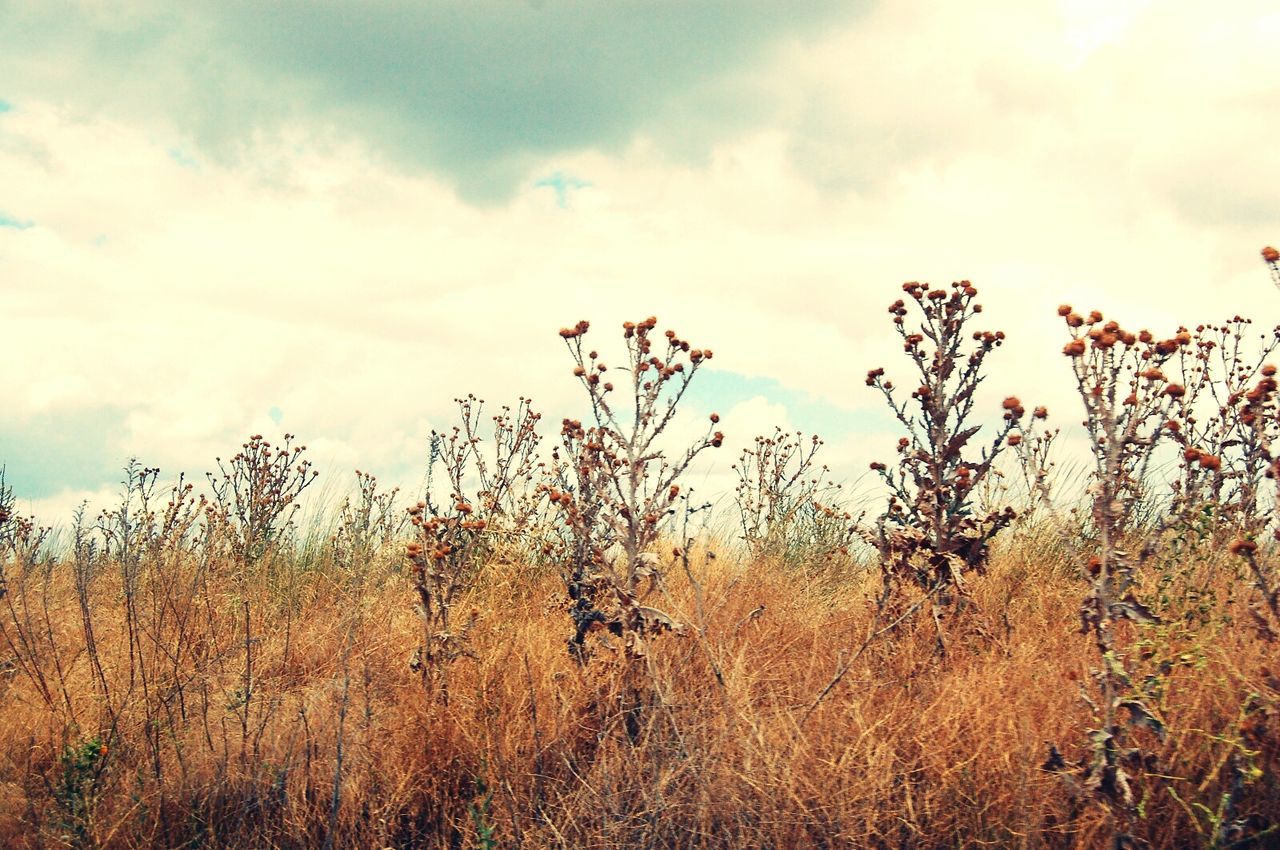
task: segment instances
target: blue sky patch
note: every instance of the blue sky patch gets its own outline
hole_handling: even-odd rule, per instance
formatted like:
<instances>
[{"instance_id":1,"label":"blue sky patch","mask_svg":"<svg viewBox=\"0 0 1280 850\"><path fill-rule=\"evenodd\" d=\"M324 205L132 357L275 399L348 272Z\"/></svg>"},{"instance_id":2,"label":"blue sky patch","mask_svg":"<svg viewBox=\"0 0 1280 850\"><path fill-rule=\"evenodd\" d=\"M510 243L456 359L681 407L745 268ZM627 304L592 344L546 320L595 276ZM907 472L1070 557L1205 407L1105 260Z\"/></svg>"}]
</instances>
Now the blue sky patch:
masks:
<instances>
[{"instance_id":1,"label":"blue sky patch","mask_svg":"<svg viewBox=\"0 0 1280 850\"><path fill-rule=\"evenodd\" d=\"M0 98L0 114L12 111L13 109L12 104Z\"/></svg>"},{"instance_id":2,"label":"blue sky patch","mask_svg":"<svg viewBox=\"0 0 1280 850\"><path fill-rule=\"evenodd\" d=\"M567 207L571 192L584 188L591 187L592 183L583 180L573 175L561 171L557 171L547 176L539 179L533 184L535 188L552 188L555 194L557 206L563 209Z\"/></svg>"},{"instance_id":3,"label":"blue sky patch","mask_svg":"<svg viewBox=\"0 0 1280 850\"><path fill-rule=\"evenodd\" d=\"M0 210L0 227L21 230L29 229L34 226L34 222L30 220L24 220L18 219Z\"/></svg>"},{"instance_id":4,"label":"blue sky patch","mask_svg":"<svg viewBox=\"0 0 1280 850\"><path fill-rule=\"evenodd\" d=\"M809 434L815 433L828 440L851 434L883 433L894 428L894 422L889 413L876 410L854 412L821 400L803 391L788 387L775 379L755 376L719 369L708 369L697 376L689 391L689 398L699 405L725 414L735 405L759 396L784 407L792 426ZM733 427L727 418L724 424Z\"/></svg>"},{"instance_id":5,"label":"blue sky patch","mask_svg":"<svg viewBox=\"0 0 1280 850\"><path fill-rule=\"evenodd\" d=\"M7 421L0 425L0 465L7 467L6 478L18 498L45 498L70 489L94 489L118 483L121 468L127 459L122 448L126 431L126 410L110 406L83 410L39 414L18 422Z\"/></svg>"},{"instance_id":6,"label":"blue sky patch","mask_svg":"<svg viewBox=\"0 0 1280 850\"><path fill-rule=\"evenodd\" d=\"M179 148L169 148L166 152L169 158L184 169L193 170L198 170L200 165L198 161L191 155Z\"/></svg>"}]
</instances>

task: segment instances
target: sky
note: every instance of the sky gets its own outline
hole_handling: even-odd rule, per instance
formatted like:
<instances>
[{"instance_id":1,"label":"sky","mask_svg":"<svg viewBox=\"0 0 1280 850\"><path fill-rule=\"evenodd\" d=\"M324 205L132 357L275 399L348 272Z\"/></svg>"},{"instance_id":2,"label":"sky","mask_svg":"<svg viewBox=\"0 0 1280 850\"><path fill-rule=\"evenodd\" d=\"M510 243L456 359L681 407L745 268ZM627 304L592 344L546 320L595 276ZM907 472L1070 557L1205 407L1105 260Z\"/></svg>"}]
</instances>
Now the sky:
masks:
<instances>
[{"instance_id":1,"label":"sky","mask_svg":"<svg viewBox=\"0 0 1280 850\"><path fill-rule=\"evenodd\" d=\"M905 281L974 281L989 325L1008 332L985 386L993 413L1006 393L1049 408L1062 427L1079 422L1055 308L1064 301L1158 331L1243 314L1266 326L1280 323L1280 300L1257 253L1280 237L1280 14L1274 2L1024 0L975 3L559 0L193 2L0 0L0 462L23 505L48 522L63 522L78 502L106 505L127 458L200 478L251 434L296 434L332 488L348 487L356 467L411 488L422 478L429 430L453 425L453 398L471 392L497 405L530 395L554 438L559 417L586 413L558 328L587 318L602 353L618 352L621 322L650 315L717 355L689 392L689 423L717 410L730 440L697 474L706 493L724 491L737 450L776 425L822 434L835 476L852 481L897 441L892 422L862 378L875 365L905 375L886 309Z\"/></svg>"}]
</instances>

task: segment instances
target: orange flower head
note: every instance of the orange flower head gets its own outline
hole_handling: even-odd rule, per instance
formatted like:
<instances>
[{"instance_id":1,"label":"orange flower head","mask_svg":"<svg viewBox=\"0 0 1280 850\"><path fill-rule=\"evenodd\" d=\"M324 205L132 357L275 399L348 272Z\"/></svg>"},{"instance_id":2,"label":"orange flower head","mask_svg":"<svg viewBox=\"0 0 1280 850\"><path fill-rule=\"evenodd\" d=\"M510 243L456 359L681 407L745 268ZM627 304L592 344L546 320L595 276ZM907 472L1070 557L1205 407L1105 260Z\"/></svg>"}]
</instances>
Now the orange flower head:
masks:
<instances>
[{"instance_id":1,"label":"orange flower head","mask_svg":"<svg viewBox=\"0 0 1280 850\"><path fill-rule=\"evenodd\" d=\"M1236 538L1229 544L1228 549L1229 553L1233 555L1240 556L1250 555L1256 552L1258 547L1256 542L1251 540L1240 538Z\"/></svg>"}]
</instances>

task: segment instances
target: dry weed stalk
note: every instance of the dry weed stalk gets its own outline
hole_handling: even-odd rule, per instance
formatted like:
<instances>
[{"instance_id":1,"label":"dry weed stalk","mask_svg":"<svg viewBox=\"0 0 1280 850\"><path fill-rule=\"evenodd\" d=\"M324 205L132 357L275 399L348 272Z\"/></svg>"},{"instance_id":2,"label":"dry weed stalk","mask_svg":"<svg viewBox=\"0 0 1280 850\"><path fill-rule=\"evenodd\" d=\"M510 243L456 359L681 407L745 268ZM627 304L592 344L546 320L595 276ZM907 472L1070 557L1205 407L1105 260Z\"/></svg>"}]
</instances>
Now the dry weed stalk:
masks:
<instances>
[{"instance_id":1,"label":"dry weed stalk","mask_svg":"<svg viewBox=\"0 0 1280 850\"><path fill-rule=\"evenodd\" d=\"M516 557L536 550L539 512L545 504L539 485L546 472L539 450L542 438L537 429L542 415L533 409L531 400L521 397L514 409L504 404L491 418L491 435L486 439L482 432L484 401L471 395L455 400L459 410L459 423L448 433L432 432L432 465L439 461L453 503L464 498L473 508L473 518L486 521L485 543L492 548L505 544ZM428 511L437 512L428 492Z\"/></svg>"},{"instance_id":2,"label":"dry weed stalk","mask_svg":"<svg viewBox=\"0 0 1280 850\"><path fill-rule=\"evenodd\" d=\"M207 473L214 497L209 514L210 521L221 533L239 564L250 565L256 563L287 538L292 519L299 508L298 497L318 476L310 461L303 458L306 446L293 446L294 435L285 433L282 446L274 447L260 435L253 435L226 464L218 457L219 474Z\"/></svg>"},{"instance_id":3,"label":"dry weed stalk","mask_svg":"<svg viewBox=\"0 0 1280 850\"><path fill-rule=\"evenodd\" d=\"M1266 521L1260 509L1266 465L1264 443L1269 438L1264 427L1269 420L1255 416L1248 394L1268 359L1280 344L1280 326L1256 338L1249 333L1251 321L1238 316L1220 325L1201 325L1191 332L1190 343L1179 348L1176 364L1176 379L1186 392L1174 398L1172 416L1178 427L1167 432L1181 452L1180 473L1173 486L1173 503L1169 512L1188 525L1207 518L1215 537L1236 535L1255 536Z\"/></svg>"},{"instance_id":4,"label":"dry weed stalk","mask_svg":"<svg viewBox=\"0 0 1280 850\"><path fill-rule=\"evenodd\" d=\"M981 311L976 288L962 280L945 289L931 289L914 282L902 285L913 307L900 298L888 308L915 372L910 399L901 399L882 367L868 372L866 384L880 391L907 434L898 441L898 460L891 466L878 462L870 465L890 488L889 504L869 539L879 549L886 586L904 584L917 587L944 603L966 592L965 574L984 570L989 554L989 542L1016 516L1011 506L975 516L976 493L1025 415L1023 404L1013 395L1003 401L1003 423L988 444L975 454L968 448L981 426L970 424L987 354L1003 344L1003 331L968 331L968 326ZM906 318L911 308L919 313L918 323L908 330ZM1046 415L1041 407L1034 415Z\"/></svg>"},{"instance_id":5,"label":"dry weed stalk","mask_svg":"<svg viewBox=\"0 0 1280 850\"><path fill-rule=\"evenodd\" d=\"M1277 380L1277 367L1268 363L1260 371L1255 385L1245 394L1240 419L1255 441L1257 455L1266 466L1264 477L1272 481L1275 488L1273 505L1280 505L1280 452L1276 448L1276 441L1280 439L1280 384ZM1254 526L1230 543L1229 551L1245 560L1251 571L1254 585L1260 596L1262 605L1251 605L1251 612L1260 633L1270 641L1280 638L1280 581L1273 564L1268 562L1256 539L1265 529L1267 522L1263 516ZM1280 526L1272 518L1274 540L1280 541Z\"/></svg>"},{"instance_id":6,"label":"dry weed stalk","mask_svg":"<svg viewBox=\"0 0 1280 850\"><path fill-rule=\"evenodd\" d=\"M668 615L642 602L661 580L659 555L654 549L680 494L680 477L699 452L723 444L723 434L714 428L720 417L712 413L707 433L671 459L659 444L694 376L712 356L711 350L696 349L669 329L660 342L653 339L658 320L652 318L623 324L627 356L620 392L607 377L609 370L596 351L584 351L583 339L590 327L585 320L560 332L575 363L574 373L587 393L591 409L589 424L567 419L562 423L561 446L556 449L557 484L547 489L552 503L560 507L565 533L560 555L575 630L568 643L574 656L584 661L589 653L584 640L591 630L603 630L621 639L626 657L636 659L646 656L648 636L683 628Z\"/></svg>"},{"instance_id":7,"label":"dry weed stalk","mask_svg":"<svg viewBox=\"0 0 1280 850\"><path fill-rule=\"evenodd\" d=\"M538 455L540 414L533 410L529 399L521 398L514 412L506 405L492 418L492 440L487 448L480 434L484 401L472 396L457 400L461 422L448 434L432 431L428 478L432 482L436 465L441 465L449 491L445 502L437 502L429 488L425 499L409 510L416 538L407 548L417 600L417 611L423 622L423 640L411 658L410 667L420 673L428 690L438 689L447 701L447 668L455 659L471 654L465 643L479 613L474 609L466 623L455 623L451 611L460 594L470 586L480 565L494 557L500 539L528 539L532 521L542 501L536 483L544 471ZM517 554L532 547L526 546L513 549ZM474 495L466 494L474 482Z\"/></svg>"},{"instance_id":8,"label":"dry weed stalk","mask_svg":"<svg viewBox=\"0 0 1280 850\"><path fill-rule=\"evenodd\" d=\"M51 528L39 526L33 517L25 517L18 512L12 488L5 482L5 468L0 465L0 597L7 589L8 568L10 564L17 566L23 575L35 567L50 533Z\"/></svg>"},{"instance_id":9,"label":"dry weed stalk","mask_svg":"<svg viewBox=\"0 0 1280 850\"><path fill-rule=\"evenodd\" d=\"M851 514L840 507L842 487L829 479L830 469L824 464L818 465L817 455L824 442L815 434L808 438L801 431L792 434L777 427L772 435L756 437L752 447L745 448L733 468L738 480L735 489L735 498L744 542L756 558L775 557L792 567L820 564L838 555L848 556L858 524Z\"/></svg>"},{"instance_id":10,"label":"dry weed stalk","mask_svg":"<svg viewBox=\"0 0 1280 850\"><path fill-rule=\"evenodd\" d=\"M1013 450L1019 476L1025 491L1026 505L1022 511L1022 520L1034 520L1041 510L1053 511L1053 477L1057 464L1054 458L1054 447L1061 434L1060 428L1052 428L1044 423L1047 413L1038 407L1031 427L1009 436L1007 443Z\"/></svg>"},{"instance_id":11,"label":"dry weed stalk","mask_svg":"<svg viewBox=\"0 0 1280 850\"><path fill-rule=\"evenodd\" d=\"M1118 625L1123 621L1155 625L1157 616L1134 595L1138 564L1151 555L1160 529L1143 529L1135 520L1152 460L1166 431L1178 431L1182 425L1172 418L1187 388L1166 378L1164 367L1193 337L1183 328L1171 339L1157 340L1147 331L1129 332L1095 310L1086 319L1064 304L1058 310L1072 336L1065 348L1086 413L1084 424L1092 453L1091 517L1098 550L1086 565L1093 581L1080 609L1081 633L1091 635L1102 667L1094 672L1097 699L1081 691L1095 712L1098 728L1088 731L1089 753L1071 770L1055 748L1044 767L1062 773L1074 787L1107 804L1112 812L1116 846L1139 846L1132 829L1140 814L1132 779L1154 770L1155 757L1132 745L1130 730L1143 727L1162 740L1166 730L1156 711L1153 690L1160 685L1160 677L1139 678L1132 672ZM1137 560L1126 548L1133 542L1141 546Z\"/></svg>"},{"instance_id":12,"label":"dry weed stalk","mask_svg":"<svg viewBox=\"0 0 1280 850\"><path fill-rule=\"evenodd\" d=\"M366 574L368 565L378 553L390 545L401 533L409 516L395 504L400 489L379 490L377 478L371 474L356 470L357 490L354 500L350 497L345 498L339 510L338 520L330 541L335 565L354 577L361 578Z\"/></svg>"}]
</instances>

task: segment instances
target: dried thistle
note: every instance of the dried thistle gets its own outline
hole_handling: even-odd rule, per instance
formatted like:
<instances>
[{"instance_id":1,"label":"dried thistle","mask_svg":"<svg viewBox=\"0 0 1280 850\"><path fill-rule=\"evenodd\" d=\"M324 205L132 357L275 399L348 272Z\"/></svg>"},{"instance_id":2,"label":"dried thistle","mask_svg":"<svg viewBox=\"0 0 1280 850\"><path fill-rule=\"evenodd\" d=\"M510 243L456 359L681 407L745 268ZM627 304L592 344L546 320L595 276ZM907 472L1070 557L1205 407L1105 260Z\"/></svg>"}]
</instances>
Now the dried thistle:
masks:
<instances>
[{"instance_id":1,"label":"dried thistle","mask_svg":"<svg viewBox=\"0 0 1280 850\"><path fill-rule=\"evenodd\" d=\"M584 349L583 340L589 326L584 320L563 335L591 407L588 422L565 419L561 429L561 445L554 450L555 483L546 487L547 497L560 512L562 536L555 555L561 562L574 628L568 647L579 660L587 658L586 636L594 630L620 638L626 658L639 659L646 655L648 639L664 631L682 631L681 623L643 601L661 582L661 564L654 547L667 527L680 491L680 477L700 452L723 444L724 434L715 428L720 417L712 413L705 435L672 457L660 445L661 436L674 419L690 383L714 354L708 349L697 349L670 330L655 339L656 317L623 324L626 359L617 382L604 382L599 377L610 371L597 352Z\"/></svg>"},{"instance_id":2,"label":"dried thistle","mask_svg":"<svg viewBox=\"0 0 1280 850\"><path fill-rule=\"evenodd\" d=\"M1010 396L1002 402L1002 421L991 440L975 453L970 445L982 426L970 424L974 415L975 393L982 380L986 357L1003 343L1005 336L1001 331L968 331L969 325L981 311L976 289L967 281L959 281L948 290L930 289L919 283L903 284L909 300L897 300L888 308L919 385L903 400L881 367L868 372L866 384L880 391L907 435L899 441L896 464L871 464L890 489L890 501L869 540L879 550L887 587L904 581L943 601L965 592L965 574L985 570L991 539L1015 517L1011 506L975 515L976 493L1011 436L1018 432L1026 411L1020 399ZM905 320L911 310L918 314L918 326L909 330Z\"/></svg>"}]
</instances>

